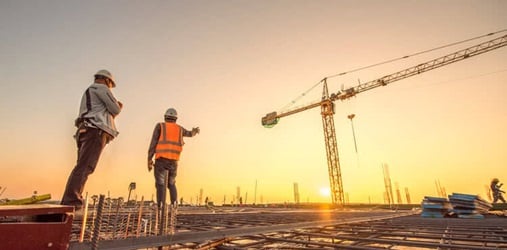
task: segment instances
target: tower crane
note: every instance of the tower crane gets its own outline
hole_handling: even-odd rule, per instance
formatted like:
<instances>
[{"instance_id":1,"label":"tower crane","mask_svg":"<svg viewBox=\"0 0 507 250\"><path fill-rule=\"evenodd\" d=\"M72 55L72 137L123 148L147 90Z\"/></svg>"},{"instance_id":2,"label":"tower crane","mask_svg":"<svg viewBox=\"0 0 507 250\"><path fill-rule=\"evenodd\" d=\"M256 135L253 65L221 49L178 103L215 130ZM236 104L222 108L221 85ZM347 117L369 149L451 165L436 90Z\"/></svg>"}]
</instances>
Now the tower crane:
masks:
<instances>
[{"instance_id":1,"label":"tower crane","mask_svg":"<svg viewBox=\"0 0 507 250\"><path fill-rule=\"evenodd\" d=\"M263 126L268 127L272 127L277 124L280 118L318 107L321 107L321 111L326 149L331 193L332 201L333 205L344 206L344 195L335 130L334 121L334 102L337 100L345 100L353 97L360 93L382 86L416 75L438 68L475 56L488 52L507 45L507 35L505 35L455 52L411 67L350 88L329 94L327 83L327 78L322 79L323 89L321 101L316 101L308 105L290 110L281 113L273 112L266 114L261 121Z\"/></svg>"}]
</instances>

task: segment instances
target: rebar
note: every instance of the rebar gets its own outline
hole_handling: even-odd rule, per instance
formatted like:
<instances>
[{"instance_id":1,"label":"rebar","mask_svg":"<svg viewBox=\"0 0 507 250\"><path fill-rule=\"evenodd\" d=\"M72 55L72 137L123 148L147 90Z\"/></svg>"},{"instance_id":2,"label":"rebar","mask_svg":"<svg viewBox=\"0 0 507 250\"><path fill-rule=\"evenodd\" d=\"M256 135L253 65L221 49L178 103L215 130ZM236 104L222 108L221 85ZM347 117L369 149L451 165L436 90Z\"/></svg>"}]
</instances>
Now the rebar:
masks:
<instances>
[{"instance_id":1,"label":"rebar","mask_svg":"<svg viewBox=\"0 0 507 250\"><path fill-rule=\"evenodd\" d=\"M101 229L102 219L102 212L104 205L104 203L105 195L100 194L99 201L97 209L97 214L95 220L93 234L91 242L92 244L92 250L96 250L98 249L99 235Z\"/></svg>"},{"instance_id":2,"label":"rebar","mask_svg":"<svg viewBox=\"0 0 507 250\"><path fill-rule=\"evenodd\" d=\"M178 207L177 216L177 223L173 223L175 234L157 234L158 227L152 235L136 237L136 226L129 221L130 214L136 215L134 206L123 208L119 215L127 217L126 238L110 238L111 234L101 233L100 249L125 249L162 248L170 246L174 249L194 249L207 245L212 249L387 249L404 249L408 248L427 249L499 249L507 248L507 220L490 215L483 219L437 218L423 218L415 211L370 210L357 212L334 210L280 210L267 208L233 207L215 207L213 214L203 207ZM89 249L89 243L72 241L70 250ZM145 206L145 209L150 209L156 214L150 217L156 220L157 214L156 206ZM144 212L141 220L149 220L150 216L148 212ZM211 242L216 243L225 238L229 239L221 244L206 245Z\"/></svg>"}]
</instances>

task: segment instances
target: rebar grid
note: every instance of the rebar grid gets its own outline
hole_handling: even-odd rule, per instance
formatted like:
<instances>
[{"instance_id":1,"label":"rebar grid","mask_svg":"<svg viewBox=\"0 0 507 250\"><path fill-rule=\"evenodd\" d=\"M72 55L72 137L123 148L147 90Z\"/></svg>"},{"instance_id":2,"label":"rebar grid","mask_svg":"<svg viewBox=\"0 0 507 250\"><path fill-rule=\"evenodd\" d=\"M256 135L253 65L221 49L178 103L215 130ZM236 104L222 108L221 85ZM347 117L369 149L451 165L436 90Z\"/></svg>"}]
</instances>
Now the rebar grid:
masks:
<instances>
[{"instance_id":1,"label":"rebar grid","mask_svg":"<svg viewBox=\"0 0 507 250\"><path fill-rule=\"evenodd\" d=\"M244 249L253 246L261 249L270 248L275 241L279 244L276 248L305 249L409 249L494 249L507 248L507 219L490 217L484 220L478 219L457 219L453 218L437 219L426 219L416 215L391 219L356 223L333 225L316 228L308 228L266 235L246 236L236 241L231 241L227 243L235 249ZM242 244L237 242L258 239L255 243Z\"/></svg>"},{"instance_id":2,"label":"rebar grid","mask_svg":"<svg viewBox=\"0 0 507 250\"><path fill-rule=\"evenodd\" d=\"M362 212L356 211L352 212L333 210L309 210L301 211L296 209L281 211L266 209L252 209L206 210L202 208L182 208L178 214L175 235L156 235L156 211L149 206L144 208L144 212L141 216L135 213L136 207L126 207L103 223L107 224L112 222L116 224L101 227L110 229L102 233L101 249L134 249L161 246L170 246L170 249L404 249L492 249L507 248L507 219L490 215L483 219L437 218L423 218L418 215L411 215L385 210ZM130 210L130 217L144 219L143 223L134 223L125 218ZM71 249L88 249L82 245L71 244ZM121 233L119 237L114 237L113 230L116 226ZM144 225L139 231L136 225ZM107 210L103 216L108 217Z\"/></svg>"}]
</instances>

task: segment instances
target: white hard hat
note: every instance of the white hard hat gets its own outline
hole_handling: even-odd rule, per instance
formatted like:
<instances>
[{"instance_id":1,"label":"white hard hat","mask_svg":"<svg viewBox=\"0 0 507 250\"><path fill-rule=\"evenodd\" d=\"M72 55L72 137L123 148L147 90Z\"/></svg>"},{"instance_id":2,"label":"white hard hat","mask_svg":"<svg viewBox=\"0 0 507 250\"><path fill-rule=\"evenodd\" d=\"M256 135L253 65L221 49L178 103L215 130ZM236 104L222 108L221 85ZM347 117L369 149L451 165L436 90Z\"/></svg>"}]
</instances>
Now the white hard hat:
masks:
<instances>
[{"instance_id":1,"label":"white hard hat","mask_svg":"<svg viewBox=\"0 0 507 250\"><path fill-rule=\"evenodd\" d=\"M164 115L165 118L177 118L177 112L174 108L171 108L167 109L167 110Z\"/></svg>"},{"instance_id":2,"label":"white hard hat","mask_svg":"<svg viewBox=\"0 0 507 250\"><path fill-rule=\"evenodd\" d=\"M108 70L102 69L103 70L99 70L95 75L96 76L102 76L107 78L111 80L113 84L113 88L114 87L116 86L113 76Z\"/></svg>"}]
</instances>

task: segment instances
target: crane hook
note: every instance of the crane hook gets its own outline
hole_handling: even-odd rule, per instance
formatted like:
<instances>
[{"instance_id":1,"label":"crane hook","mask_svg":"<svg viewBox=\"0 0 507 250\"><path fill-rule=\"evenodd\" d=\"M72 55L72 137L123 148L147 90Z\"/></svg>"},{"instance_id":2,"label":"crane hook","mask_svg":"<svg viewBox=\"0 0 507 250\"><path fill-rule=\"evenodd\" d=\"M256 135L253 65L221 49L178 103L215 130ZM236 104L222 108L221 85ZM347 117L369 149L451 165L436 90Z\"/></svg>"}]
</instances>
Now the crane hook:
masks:
<instances>
[{"instance_id":1,"label":"crane hook","mask_svg":"<svg viewBox=\"0 0 507 250\"><path fill-rule=\"evenodd\" d=\"M347 116L348 118L348 120L349 118L351 122L353 135L355 148L356 154L358 153L356 140L354 128L352 119L355 117L355 114L351 114Z\"/></svg>"}]
</instances>

